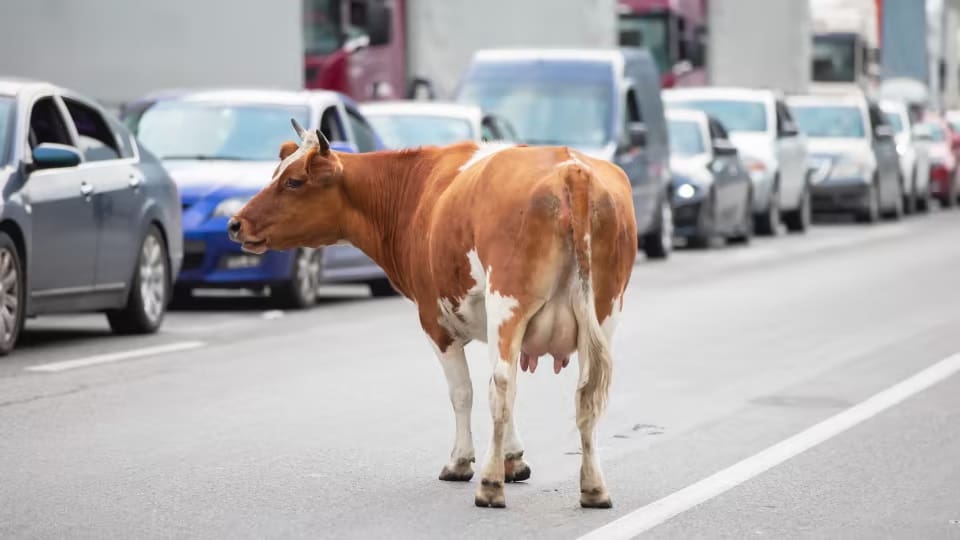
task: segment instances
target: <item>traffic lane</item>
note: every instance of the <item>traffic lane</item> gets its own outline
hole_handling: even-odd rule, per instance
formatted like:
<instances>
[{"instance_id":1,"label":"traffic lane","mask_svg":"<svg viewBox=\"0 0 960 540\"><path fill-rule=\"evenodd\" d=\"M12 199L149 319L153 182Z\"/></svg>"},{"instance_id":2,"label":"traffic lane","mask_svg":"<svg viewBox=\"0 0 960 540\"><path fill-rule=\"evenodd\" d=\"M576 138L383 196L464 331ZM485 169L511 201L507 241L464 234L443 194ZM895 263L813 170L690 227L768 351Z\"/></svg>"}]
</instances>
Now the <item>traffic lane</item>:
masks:
<instances>
[{"instance_id":1,"label":"traffic lane","mask_svg":"<svg viewBox=\"0 0 960 540\"><path fill-rule=\"evenodd\" d=\"M392 300L365 306L366 327L355 324L360 318L340 316L327 325L304 325L320 310L206 349L172 357L32 378L38 382L108 373L118 383L1 410L10 436L2 442L12 472L5 488L17 494L16 522L45 531L181 531L196 534L241 530L309 536L320 530L354 533L381 528L449 534L467 520L487 525L471 528L478 536L503 530L502 518L475 512L470 503L475 484L451 485L433 481L449 450L453 427L444 383L407 303ZM761 396L866 353L928 328L945 311L934 305L927 317L913 317L899 325L875 327L887 339L878 346L875 334L862 335L853 306L860 305L868 318L889 318L889 310L929 305L932 295L926 288L906 297L901 286L892 299L874 293L906 270L921 283L940 282L958 262L943 231L930 231L919 240L894 239L823 259L811 257L795 265L768 265L683 285L649 285L650 280L634 280L630 294L645 301L629 302L615 345L618 373L611 409L600 435L606 461L617 464L654 443L614 437L641 424L666 427L654 447L726 416L754 394ZM575 509L577 450L571 403L575 378L568 369L559 378L549 374L521 377L518 416L535 477L526 486L511 486L511 530L544 531L544 521L576 527L612 516L611 512L583 513ZM750 330L768 326L782 282L797 284L785 300L801 325L767 342L750 337ZM471 345L478 412L475 439L481 457L487 440L484 355ZM820 328L809 338L821 341L825 331L851 331L850 339L824 342L819 350L798 338L818 313ZM863 276L849 297L833 298L839 268ZM629 476L608 473L618 510L627 503L625 486L612 483ZM750 365L763 376L745 385L741 373ZM825 358L815 363L799 352L814 350ZM745 313L740 320L729 317L730 305ZM378 508L379 520L372 522L366 508ZM843 307L824 312L823 306L835 300ZM936 304L956 299L936 295ZM634 351L635 363L619 350ZM56 515L43 515L51 507L60 509ZM154 370L151 377L129 377ZM713 362L730 367L718 372ZM715 334L698 332L715 326ZM90 495L76 502L77 493Z\"/></svg>"},{"instance_id":2,"label":"traffic lane","mask_svg":"<svg viewBox=\"0 0 960 540\"><path fill-rule=\"evenodd\" d=\"M954 376L857 427L678 517L651 531L650 538L743 538L748 536L846 538L960 538L960 469L956 465L960 450L960 377Z\"/></svg>"}]
</instances>

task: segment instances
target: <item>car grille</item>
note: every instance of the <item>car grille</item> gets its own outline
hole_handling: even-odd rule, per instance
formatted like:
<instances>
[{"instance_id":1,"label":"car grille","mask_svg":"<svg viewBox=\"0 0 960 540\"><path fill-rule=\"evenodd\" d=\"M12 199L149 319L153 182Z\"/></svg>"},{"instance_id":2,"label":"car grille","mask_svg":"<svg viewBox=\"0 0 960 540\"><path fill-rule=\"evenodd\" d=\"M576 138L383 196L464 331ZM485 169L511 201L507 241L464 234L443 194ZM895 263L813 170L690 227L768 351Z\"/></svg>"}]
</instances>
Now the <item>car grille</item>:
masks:
<instances>
[{"instance_id":1,"label":"car grille","mask_svg":"<svg viewBox=\"0 0 960 540\"><path fill-rule=\"evenodd\" d=\"M182 268L184 270L191 270L199 268L202 266L205 254L205 244L201 241L189 241L189 240L184 243L184 256Z\"/></svg>"}]
</instances>

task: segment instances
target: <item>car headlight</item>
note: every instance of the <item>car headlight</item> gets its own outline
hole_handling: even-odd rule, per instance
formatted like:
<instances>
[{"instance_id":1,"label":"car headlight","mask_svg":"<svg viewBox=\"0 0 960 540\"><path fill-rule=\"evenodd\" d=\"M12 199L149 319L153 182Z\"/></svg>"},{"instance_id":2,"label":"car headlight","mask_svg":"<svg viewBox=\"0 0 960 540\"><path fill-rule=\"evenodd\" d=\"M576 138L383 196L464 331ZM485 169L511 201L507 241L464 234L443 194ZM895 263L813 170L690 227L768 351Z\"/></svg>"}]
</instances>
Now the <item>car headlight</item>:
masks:
<instances>
[{"instance_id":1,"label":"car headlight","mask_svg":"<svg viewBox=\"0 0 960 540\"><path fill-rule=\"evenodd\" d=\"M745 159L744 164L748 171L750 176L753 181L758 181L766 177L767 173L767 165L762 161L754 159Z\"/></svg>"},{"instance_id":2,"label":"car headlight","mask_svg":"<svg viewBox=\"0 0 960 540\"><path fill-rule=\"evenodd\" d=\"M909 148L907 144L901 143L896 145L896 150L898 154L898 155L902 156L906 154L908 152Z\"/></svg>"},{"instance_id":3,"label":"car headlight","mask_svg":"<svg viewBox=\"0 0 960 540\"><path fill-rule=\"evenodd\" d=\"M677 188L676 193L677 197L684 199L690 199L696 195L696 189L693 185L684 183Z\"/></svg>"},{"instance_id":4,"label":"car headlight","mask_svg":"<svg viewBox=\"0 0 960 540\"><path fill-rule=\"evenodd\" d=\"M211 217L231 217L237 213L246 203L249 199L249 197L233 197L224 200L217 204L211 214Z\"/></svg>"},{"instance_id":5,"label":"car headlight","mask_svg":"<svg viewBox=\"0 0 960 540\"><path fill-rule=\"evenodd\" d=\"M839 161L834 164L830 173L830 178L865 178L867 175L867 164L857 161Z\"/></svg>"}]
</instances>

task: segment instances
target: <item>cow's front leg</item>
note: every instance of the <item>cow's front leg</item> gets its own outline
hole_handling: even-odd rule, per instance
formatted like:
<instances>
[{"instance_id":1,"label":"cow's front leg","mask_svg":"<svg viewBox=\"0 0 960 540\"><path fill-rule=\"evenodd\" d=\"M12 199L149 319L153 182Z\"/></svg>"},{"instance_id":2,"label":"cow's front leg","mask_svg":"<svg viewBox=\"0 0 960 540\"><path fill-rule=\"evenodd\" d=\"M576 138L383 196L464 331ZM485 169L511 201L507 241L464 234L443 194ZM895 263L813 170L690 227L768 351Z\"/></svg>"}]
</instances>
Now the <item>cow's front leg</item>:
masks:
<instances>
[{"instance_id":1,"label":"cow's front leg","mask_svg":"<svg viewBox=\"0 0 960 540\"><path fill-rule=\"evenodd\" d=\"M464 350L461 344L455 343L448 346L445 352L435 348L447 380L450 400L454 411L456 428L454 445L450 458L450 462L444 466L439 476L439 480L450 481L469 481L473 476L472 464L475 460L471 429L471 413L473 397L473 390Z\"/></svg>"}]
</instances>

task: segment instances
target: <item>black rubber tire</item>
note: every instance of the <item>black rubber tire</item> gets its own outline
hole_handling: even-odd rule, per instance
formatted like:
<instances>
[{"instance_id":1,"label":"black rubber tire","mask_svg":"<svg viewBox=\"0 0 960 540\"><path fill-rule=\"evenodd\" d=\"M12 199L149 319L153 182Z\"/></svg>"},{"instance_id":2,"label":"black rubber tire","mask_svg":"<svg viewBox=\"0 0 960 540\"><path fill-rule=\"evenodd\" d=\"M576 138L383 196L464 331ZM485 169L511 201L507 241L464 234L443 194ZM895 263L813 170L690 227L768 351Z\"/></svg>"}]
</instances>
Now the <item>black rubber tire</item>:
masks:
<instances>
[{"instance_id":1,"label":"black rubber tire","mask_svg":"<svg viewBox=\"0 0 960 540\"><path fill-rule=\"evenodd\" d=\"M779 232L779 227L781 218L779 204L779 183L775 183L771 193L769 203L766 211L755 215L755 234L763 236L776 236Z\"/></svg>"},{"instance_id":2,"label":"black rubber tire","mask_svg":"<svg viewBox=\"0 0 960 540\"><path fill-rule=\"evenodd\" d=\"M0 336L0 356L5 356L13 351L23 328L25 316L26 300L25 288L26 289L24 269L20 254L13 240L4 232L0 231L0 253L6 252L10 254L11 262L15 265L16 275L14 282L16 289L17 304L14 315L14 327L9 333L3 332ZM0 309L7 309L4 305Z\"/></svg>"},{"instance_id":3,"label":"black rubber tire","mask_svg":"<svg viewBox=\"0 0 960 540\"><path fill-rule=\"evenodd\" d=\"M317 298L315 287L312 294L305 295L299 284L300 278L300 267L298 263L298 259L303 256L303 250L299 249L295 253L290 278L288 281L277 285L271 288L271 297L278 307L284 309L299 310L306 309L316 304Z\"/></svg>"},{"instance_id":4,"label":"black rubber tire","mask_svg":"<svg viewBox=\"0 0 960 540\"><path fill-rule=\"evenodd\" d=\"M171 295L170 263L166 243L163 236L156 226L151 226L141 242L134 271L126 306L120 309L107 311L106 316L110 326L114 333L125 335L146 334L155 333L162 324ZM152 322L144 311L144 304L141 292L141 276L139 271L143 252L143 246L152 235L158 243L161 251L160 256L163 268L164 299L161 303L161 311L157 319Z\"/></svg>"},{"instance_id":5,"label":"black rubber tire","mask_svg":"<svg viewBox=\"0 0 960 540\"><path fill-rule=\"evenodd\" d=\"M878 222L881 216L879 197L879 191L875 182L869 186L869 196L871 201L871 205L867 209L861 210L856 214L856 220L861 223L868 223L870 224Z\"/></svg>"},{"instance_id":6,"label":"black rubber tire","mask_svg":"<svg viewBox=\"0 0 960 540\"><path fill-rule=\"evenodd\" d=\"M888 220L897 221L903 217L904 213L904 209L903 205L904 195L902 187L903 186L902 179L898 179L897 186L898 193L894 198L895 203L892 208L884 210L883 217Z\"/></svg>"},{"instance_id":7,"label":"black rubber tire","mask_svg":"<svg viewBox=\"0 0 960 540\"><path fill-rule=\"evenodd\" d=\"M665 238L664 233L664 217L667 216L672 220L672 208L668 199L665 197L660 200L658 207L658 224L655 230L649 232L639 238L639 246L643 251L647 259L654 260L667 260L673 248L672 233L669 239ZM672 222L667 230L672 231Z\"/></svg>"},{"instance_id":8,"label":"black rubber tire","mask_svg":"<svg viewBox=\"0 0 960 540\"><path fill-rule=\"evenodd\" d=\"M742 220L740 233L729 237L725 240L728 244L743 245L749 244L753 236L753 228L754 222L752 212L752 192L749 192L744 207L744 215Z\"/></svg>"},{"instance_id":9,"label":"black rubber tire","mask_svg":"<svg viewBox=\"0 0 960 540\"><path fill-rule=\"evenodd\" d=\"M802 233L807 231L810 227L812 220L812 202L809 188L805 186L801 199L800 205L797 209L783 213L783 220L788 231L794 233Z\"/></svg>"},{"instance_id":10,"label":"black rubber tire","mask_svg":"<svg viewBox=\"0 0 960 540\"><path fill-rule=\"evenodd\" d=\"M177 286L175 285L172 292L171 301L168 309L176 309L188 307L193 304L196 300L193 295L193 290L188 287Z\"/></svg>"},{"instance_id":11,"label":"black rubber tire","mask_svg":"<svg viewBox=\"0 0 960 540\"><path fill-rule=\"evenodd\" d=\"M387 297L396 296L398 293L387 278L380 278L378 279L370 280L365 283L369 286L372 297Z\"/></svg>"}]
</instances>

